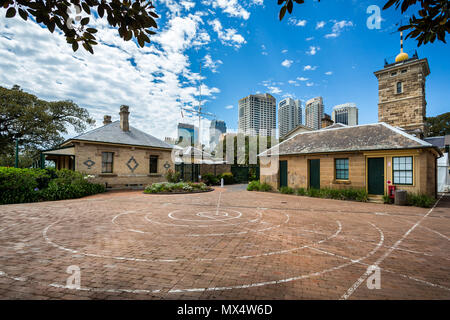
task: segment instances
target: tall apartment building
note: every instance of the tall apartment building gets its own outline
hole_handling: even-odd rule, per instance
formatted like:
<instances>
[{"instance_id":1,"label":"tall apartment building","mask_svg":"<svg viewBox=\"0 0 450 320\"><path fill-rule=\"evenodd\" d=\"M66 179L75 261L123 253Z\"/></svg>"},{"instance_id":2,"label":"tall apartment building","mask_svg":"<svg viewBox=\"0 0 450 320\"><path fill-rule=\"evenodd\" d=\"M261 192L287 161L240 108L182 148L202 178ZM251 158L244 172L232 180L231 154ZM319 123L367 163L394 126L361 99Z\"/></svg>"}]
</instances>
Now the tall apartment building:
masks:
<instances>
[{"instance_id":1,"label":"tall apartment building","mask_svg":"<svg viewBox=\"0 0 450 320\"><path fill-rule=\"evenodd\" d=\"M321 121L323 117L324 113L324 108L323 101L322 97L318 97L310 99L306 102L305 109L305 124L306 126L314 129L317 130L321 128Z\"/></svg>"},{"instance_id":2,"label":"tall apartment building","mask_svg":"<svg viewBox=\"0 0 450 320\"><path fill-rule=\"evenodd\" d=\"M281 100L278 106L278 121L279 135L281 139L290 131L302 123L302 115L301 100L296 100L289 98Z\"/></svg>"},{"instance_id":3,"label":"tall apartment building","mask_svg":"<svg viewBox=\"0 0 450 320\"><path fill-rule=\"evenodd\" d=\"M239 132L249 135L270 135L275 134L276 126L276 100L271 94L266 93L262 94L250 95L239 100L238 104L239 113L238 128Z\"/></svg>"},{"instance_id":4,"label":"tall apartment building","mask_svg":"<svg viewBox=\"0 0 450 320\"><path fill-rule=\"evenodd\" d=\"M198 136L199 138L198 128L193 125L184 123L179 123L178 126L178 145L183 146L181 147L193 146L198 144Z\"/></svg>"},{"instance_id":5,"label":"tall apartment building","mask_svg":"<svg viewBox=\"0 0 450 320\"><path fill-rule=\"evenodd\" d=\"M222 134L226 133L227 129L225 121L221 120L212 120L210 124L209 135L209 145L211 150L215 149L215 148L219 142L220 138Z\"/></svg>"},{"instance_id":6,"label":"tall apartment building","mask_svg":"<svg viewBox=\"0 0 450 320\"><path fill-rule=\"evenodd\" d=\"M332 115L332 119L335 123L339 123L351 126L356 125L358 125L358 109L354 103L344 103L346 104L337 105L333 108Z\"/></svg>"}]
</instances>

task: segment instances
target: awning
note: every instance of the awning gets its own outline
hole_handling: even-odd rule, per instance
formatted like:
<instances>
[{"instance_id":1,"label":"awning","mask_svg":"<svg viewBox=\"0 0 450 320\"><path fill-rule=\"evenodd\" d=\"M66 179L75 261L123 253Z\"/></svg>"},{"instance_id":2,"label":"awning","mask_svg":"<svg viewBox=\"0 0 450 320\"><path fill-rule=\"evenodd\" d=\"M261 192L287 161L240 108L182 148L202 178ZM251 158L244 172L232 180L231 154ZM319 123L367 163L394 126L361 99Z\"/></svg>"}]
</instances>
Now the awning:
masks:
<instances>
[{"instance_id":1,"label":"awning","mask_svg":"<svg viewBox=\"0 0 450 320\"><path fill-rule=\"evenodd\" d=\"M47 155L61 155L74 156L75 154L75 149L74 147L70 147L68 148L63 148L50 150L42 151L42 154Z\"/></svg>"}]
</instances>

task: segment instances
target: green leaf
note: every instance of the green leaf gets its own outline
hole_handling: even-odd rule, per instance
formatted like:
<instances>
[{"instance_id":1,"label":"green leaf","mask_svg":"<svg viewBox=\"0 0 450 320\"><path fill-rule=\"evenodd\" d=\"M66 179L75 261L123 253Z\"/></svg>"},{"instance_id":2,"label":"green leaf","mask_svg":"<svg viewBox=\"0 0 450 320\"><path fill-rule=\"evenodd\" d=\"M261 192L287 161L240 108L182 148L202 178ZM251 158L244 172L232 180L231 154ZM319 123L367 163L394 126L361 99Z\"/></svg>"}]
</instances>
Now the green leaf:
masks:
<instances>
[{"instance_id":1,"label":"green leaf","mask_svg":"<svg viewBox=\"0 0 450 320\"><path fill-rule=\"evenodd\" d=\"M92 54L94 54L92 47L92 46L87 43L83 43L83 47Z\"/></svg>"},{"instance_id":2,"label":"green leaf","mask_svg":"<svg viewBox=\"0 0 450 320\"><path fill-rule=\"evenodd\" d=\"M287 7L288 12L291 14L293 9L293 4L292 0L288 0Z\"/></svg>"},{"instance_id":3,"label":"green leaf","mask_svg":"<svg viewBox=\"0 0 450 320\"><path fill-rule=\"evenodd\" d=\"M87 18L84 18L80 21L81 25L87 25L88 24L90 19L88 18L90 17L85 17Z\"/></svg>"},{"instance_id":4,"label":"green leaf","mask_svg":"<svg viewBox=\"0 0 450 320\"><path fill-rule=\"evenodd\" d=\"M279 16L279 17L280 22L283 18L286 12L287 8L286 6L283 6L280 11Z\"/></svg>"},{"instance_id":5,"label":"green leaf","mask_svg":"<svg viewBox=\"0 0 450 320\"><path fill-rule=\"evenodd\" d=\"M92 34L97 32L97 29L93 28L87 28L86 31Z\"/></svg>"},{"instance_id":6,"label":"green leaf","mask_svg":"<svg viewBox=\"0 0 450 320\"><path fill-rule=\"evenodd\" d=\"M9 18L10 18L14 17L16 13L16 9L14 7L10 7L7 11L6 13L6 17Z\"/></svg>"},{"instance_id":7,"label":"green leaf","mask_svg":"<svg viewBox=\"0 0 450 320\"><path fill-rule=\"evenodd\" d=\"M72 43L72 48L75 53L77 51L79 47L78 42L76 42L76 41Z\"/></svg>"},{"instance_id":8,"label":"green leaf","mask_svg":"<svg viewBox=\"0 0 450 320\"><path fill-rule=\"evenodd\" d=\"M91 12L90 13L90 8L88 4L84 2L83 1L82 6L83 9L86 13L90 14Z\"/></svg>"},{"instance_id":9,"label":"green leaf","mask_svg":"<svg viewBox=\"0 0 450 320\"><path fill-rule=\"evenodd\" d=\"M19 15L20 15L22 19L26 21L28 18L28 13L24 10L20 8L18 9Z\"/></svg>"},{"instance_id":10,"label":"green leaf","mask_svg":"<svg viewBox=\"0 0 450 320\"><path fill-rule=\"evenodd\" d=\"M100 17L103 18L104 14L104 12L105 10L103 5L99 5L97 10Z\"/></svg>"}]
</instances>

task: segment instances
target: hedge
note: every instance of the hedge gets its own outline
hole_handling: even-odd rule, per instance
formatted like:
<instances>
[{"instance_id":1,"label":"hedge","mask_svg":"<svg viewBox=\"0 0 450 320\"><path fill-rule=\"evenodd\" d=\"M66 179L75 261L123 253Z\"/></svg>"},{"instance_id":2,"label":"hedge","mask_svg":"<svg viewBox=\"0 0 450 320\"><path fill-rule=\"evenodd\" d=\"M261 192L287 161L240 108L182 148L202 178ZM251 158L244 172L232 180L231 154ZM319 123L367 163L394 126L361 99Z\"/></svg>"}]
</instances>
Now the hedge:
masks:
<instances>
[{"instance_id":1,"label":"hedge","mask_svg":"<svg viewBox=\"0 0 450 320\"><path fill-rule=\"evenodd\" d=\"M65 169L64 170L44 169L25 169L6 167L0 167L0 204L4 204L23 203L40 201L57 200L77 198L106 191L102 184L95 184L88 181L86 176L78 172Z\"/></svg>"}]
</instances>

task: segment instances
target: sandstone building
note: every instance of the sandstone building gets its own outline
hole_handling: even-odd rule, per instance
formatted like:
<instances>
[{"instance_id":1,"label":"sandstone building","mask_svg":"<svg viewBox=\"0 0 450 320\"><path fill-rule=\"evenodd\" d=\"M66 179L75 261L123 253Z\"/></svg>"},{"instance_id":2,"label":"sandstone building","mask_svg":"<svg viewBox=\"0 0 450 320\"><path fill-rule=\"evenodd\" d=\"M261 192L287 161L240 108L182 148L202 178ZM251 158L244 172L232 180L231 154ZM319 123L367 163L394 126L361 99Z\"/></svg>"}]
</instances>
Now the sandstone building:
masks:
<instances>
[{"instance_id":1,"label":"sandstone building","mask_svg":"<svg viewBox=\"0 0 450 320\"><path fill-rule=\"evenodd\" d=\"M41 152L46 160L54 160L57 169L67 169L76 170L93 176L94 182L102 183L109 187L141 187L156 182L165 181L165 175L169 169L175 170L171 155L173 146L129 125L129 106L120 106L120 120L111 123L111 116L105 116L103 126L67 140L58 149Z\"/></svg>"}]
</instances>

